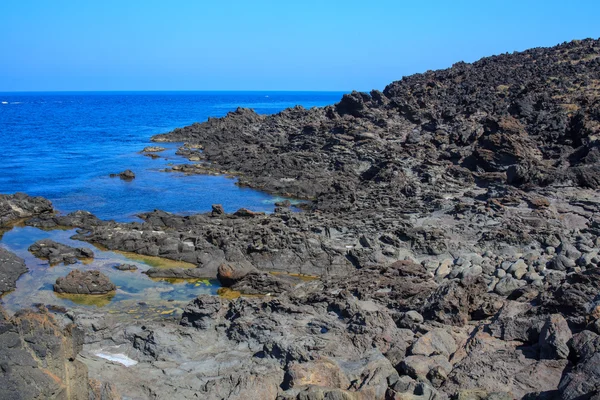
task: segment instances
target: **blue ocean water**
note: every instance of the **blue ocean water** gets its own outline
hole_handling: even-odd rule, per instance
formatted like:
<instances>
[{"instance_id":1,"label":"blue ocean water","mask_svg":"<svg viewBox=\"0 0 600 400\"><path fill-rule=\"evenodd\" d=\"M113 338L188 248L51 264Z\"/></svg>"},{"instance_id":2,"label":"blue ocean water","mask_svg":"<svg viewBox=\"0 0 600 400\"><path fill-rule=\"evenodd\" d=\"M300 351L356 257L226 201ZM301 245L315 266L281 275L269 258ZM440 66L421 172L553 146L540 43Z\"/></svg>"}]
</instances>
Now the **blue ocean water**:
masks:
<instances>
[{"instance_id":1,"label":"blue ocean water","mask_svg":"<svg viewBox=\"0 0 600 400\"><path fill-rule=\"evenodd\" d=\"M0 169L0 193L24 192L49 198L58 210L65 213L81 209L89 211L103 219L132 220L138 213L158 209L181 213L203 212L210 210L211 204L220 203L229 213L243 206L258 211L272 211L275 198L264 193L237 187L234 179L220 176L186 176L182 174L159 172L170 164L183 163L187 161L175 154L176 144L159 145L170 148L157 159L152 159L139 153L145 146L151 145L150 136L214 117L222 116L240 106L255 109L258 113L269 114L299 104L305 107L323 106L339 101L343 93L324 92L122 92L80 93L0 93L0 142L2 146ZM108 176L126 169L134 170L137 178L129 182Z\"/></svg>"}]
</instances>

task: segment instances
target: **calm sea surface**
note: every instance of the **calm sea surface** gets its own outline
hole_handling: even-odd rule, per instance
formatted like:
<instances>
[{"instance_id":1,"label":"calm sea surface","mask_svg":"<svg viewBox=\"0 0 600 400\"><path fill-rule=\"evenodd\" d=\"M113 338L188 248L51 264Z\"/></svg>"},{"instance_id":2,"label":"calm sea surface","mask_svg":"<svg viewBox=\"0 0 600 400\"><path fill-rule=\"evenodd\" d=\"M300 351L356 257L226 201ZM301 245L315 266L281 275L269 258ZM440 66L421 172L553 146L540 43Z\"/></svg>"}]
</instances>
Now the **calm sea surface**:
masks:
<instances>
[{"instance_id":1,"label":"calm sea surface","mask_svg":"<svg viewBox=\"0 0 600 400\"><path fill-rule=\"evenodd\" d=\"M188 161L175 155L176 144L159 145L170 148L157 159L152 159L139 153L145 146L151 145L150 136L214 117L222 116L240 106L255 109L258 113L269 114L300 104L307 108L336 103L343 93L320 92L105 92L98 93L0 93L0 193L12 193L20 191L49 198L58 210L65 213L81 209L89 211L101 218L125 221L134 219L137 213L159 209L172 212L187 213L208 211L213 203L221 203L229 213L243 206L258 211L272 211L275 198L253 190L238 188L233 179L213 176L186 176L182 174L159 172L170 164L179 164ZM130 182L110 178L108 174L121 172L126 169L132 169L138 178Z\"/></svg>"}]
</instances>

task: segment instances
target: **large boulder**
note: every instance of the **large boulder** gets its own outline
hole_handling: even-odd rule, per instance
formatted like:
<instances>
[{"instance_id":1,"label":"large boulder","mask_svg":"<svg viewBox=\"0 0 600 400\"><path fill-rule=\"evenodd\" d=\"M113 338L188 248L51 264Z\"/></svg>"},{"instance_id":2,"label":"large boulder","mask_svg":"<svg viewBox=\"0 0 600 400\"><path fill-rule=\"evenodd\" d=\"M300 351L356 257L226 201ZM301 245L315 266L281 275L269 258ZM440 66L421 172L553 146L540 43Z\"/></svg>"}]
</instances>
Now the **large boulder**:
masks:
<instances>
[{"instance_id":1,"label":"large boulder","mask_svg":"<svg viewBox=\"0 0 600 400\"><path fill-rule=\"evenodd\" d=\"M247 275L251 273L257 273L258 271L256 268L248 264L236 263L222 263L218 268L217 277L221 283L225 287L229 287L233 285L239 281Z\"/></svg>"},{"instance_id":2,"label":"large boulder","mask_svg":"<svg viewBox=\"0 0 600 400\"><path fill-rule=\"evenodd\" d=\"M86 271L82 271L77 269L72 271L65 277L58 277L54 286L54 291L60 293L93 295L106 294L116 290L116 286L112 283L108 277L99 271L94 270Z\"/></svg>"}]
</instances>

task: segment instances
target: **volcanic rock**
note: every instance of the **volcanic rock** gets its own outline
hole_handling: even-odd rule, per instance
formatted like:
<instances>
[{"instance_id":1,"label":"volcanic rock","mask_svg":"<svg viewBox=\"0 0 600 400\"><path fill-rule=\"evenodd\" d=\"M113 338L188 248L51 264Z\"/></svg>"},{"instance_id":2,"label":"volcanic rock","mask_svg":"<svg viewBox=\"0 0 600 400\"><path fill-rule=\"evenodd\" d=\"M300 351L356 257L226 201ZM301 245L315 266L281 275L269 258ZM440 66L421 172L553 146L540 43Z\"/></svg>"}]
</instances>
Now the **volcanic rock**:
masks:
<instances>
[{"instance_id":1,"label":"volcanic rock","mask_svg":"<svg viewBox=\"0 0 600 400\"><path fill-rule=\"evenodd\" d=\"M96 270L84 271L76 269L69 273L66 277L57 278L56 282L54 285L54 291L60 293L93 295L106 294L116 290L116 286L111 282L107 276Z\"/></svg>"},{"instance_id":2,"label":"volcanic rock","mask_svg":"<svg viewBox=\"0 0 600 400\"><path fill-rule=\"evenodd\" d=\"M87 259L95 257L93 251L87 248L74 248L54 241L49 239L45 239L37 242L30 246L28 250L35 256L39 258L48 259L50 265L54 265L62 263L66 265L76 263L78 259Z\"/></svg>"},{"instance_id":3,"label":"volcanic rock","mask_svg":"<svg viewBox=\"0 0 600 400\"><path fill-rule=\"evenodd\" d=\"M118 174L110 174L110 177L118 177L122 179L123 180L131 180L135 179L135 173L132 171L128 169Z\"/></svg>"}]
</instances>

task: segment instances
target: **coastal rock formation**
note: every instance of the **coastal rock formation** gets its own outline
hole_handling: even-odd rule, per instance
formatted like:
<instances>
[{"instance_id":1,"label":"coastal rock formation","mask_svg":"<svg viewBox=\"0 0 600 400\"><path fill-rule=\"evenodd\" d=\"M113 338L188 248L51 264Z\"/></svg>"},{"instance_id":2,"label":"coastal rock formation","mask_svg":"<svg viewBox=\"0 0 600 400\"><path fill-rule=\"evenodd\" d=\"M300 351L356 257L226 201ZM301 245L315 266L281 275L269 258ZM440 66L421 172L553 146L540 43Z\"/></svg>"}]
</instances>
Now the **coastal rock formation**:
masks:
<instances>
[{"instance_id":1,"label":"coastal rock formation","mask_svg":"<svg viewBox=\"0 0 600 400\"><path fill-rule=\"evenodd\" d=\"M66 265L76 263L78 259L89 259L94 257L93 251L87 248L74 248L54 241L49 239L45 239L36 242L27 249L35 256L39 258L46 259L49 261L50 265L56 265L62 263Z\"/></svg>"},{"instance_id":2,"label":"coastal rock formation","mask_svg":"<svg viewBox=\"0 0 600 400\"><path fill-rule=\"evenodd\" d=\"M99 271L94 270L86 271L75 269L69 273L66 277L57 278L56 282L54 285L54 291L59 293L91 295L106 294L116 290L116 286L112 283L108 277Z\"/></svg>"},{"instance_id":3,"label":"coastal rock formation","mask_svg":"<svg viewBox=\"0 0 600 400\"><path fill-rule=\"evenodd\" d=\"M0 369L0 399L74 399L117 400L121 398L110 383L91 382L88 378L87 366L76 358L83 346L83 332L72 325L62 328L47 310L42 308L38 313L30 310L20 312L10 318L0 308L0 358L2 365ZM95 385L105 388L99 393L93 389Z\"/></svg>"},{"instance_id":4,"label":"coastal rock formation","mask_svg":"<svg viewBox=\"0 0 600 400\"><path fill-rule=\"evenodd\" d=\"M23 274L27 272L28 270L23 259L22 259L13 253L0 246L0 295L6 292L13 290L15 287L17 279Z\"/></svg>"},{"instance_id":5,"label":"coastal rock formation","mask_svg":"<svg viewBox=\"0 0 600 400\"><path fill-rule=\"evenodd\" d=\"M225 172L239 176L239 184L308 201L301 212L292 212L287 203L278 204L271 215L241 209L230 215L216 204L209 213L183 216L157 210L139 215L142 222L101 221L84 211L62 216L42 214L25 221L26 225L46 227L65 225L80 228L74 238L118 250L194 263L198 268L147 270L149 276L218 278L224 286L247 295L233 299L203 294L186 305L178 325L169 321L113 321L103 313L72 312L67 316L86 330L85 361L93 377L112 382L125 395L132 398L274 399L504 399L523 398L592 399L599 396L600 337L600 40L586 40L483 59L473 64L459 63L446 70L414 75L388 85L383 92L346 94L337 105L307 110L299 106L268 117L243 109L153 138L158 142L186 142L178 153L201 163L176 168L187 173ZM125 368L104 362L94 355L109 345L136 357L135 367ZM316 275L318 279L300 283L290 281L282 273Z\"/></svg>"},{"instance_id":6,"label":"coastal rock formation","mask_svg":"<svg viewBox=\"0 0 600 400\"><path fill-rule=\"evenodd\" d=\"M20 219L32 217L41 214L49 214L53 213L52 203L48 200L41 197L32 197L22 193L17 193L12 195L0 194L0 228L4 227Z\"/></svg>"},{"instance_id":7,"label":"coastal rock formation","mask_svg":"<svg viewBox=\"0 0 600 400\"><path fill-rule=\"evenodd\" d=\"M110 177L118 177L123 180L129 181L135 179L135 173L132 171L128 169L118 174L110 174Z\"/></svg>"},{"instance_id":8,"label":"coastal rock formation","mask_svg":"<svg viewBox=\"0 0 600 400\"><path fill-rule=\"evenodd\" d=\"M161 152L166 150L166 148L158 146L146 146L142 151L142 152L147 153L152 153Z\"/></svg>"}]
</instances>

